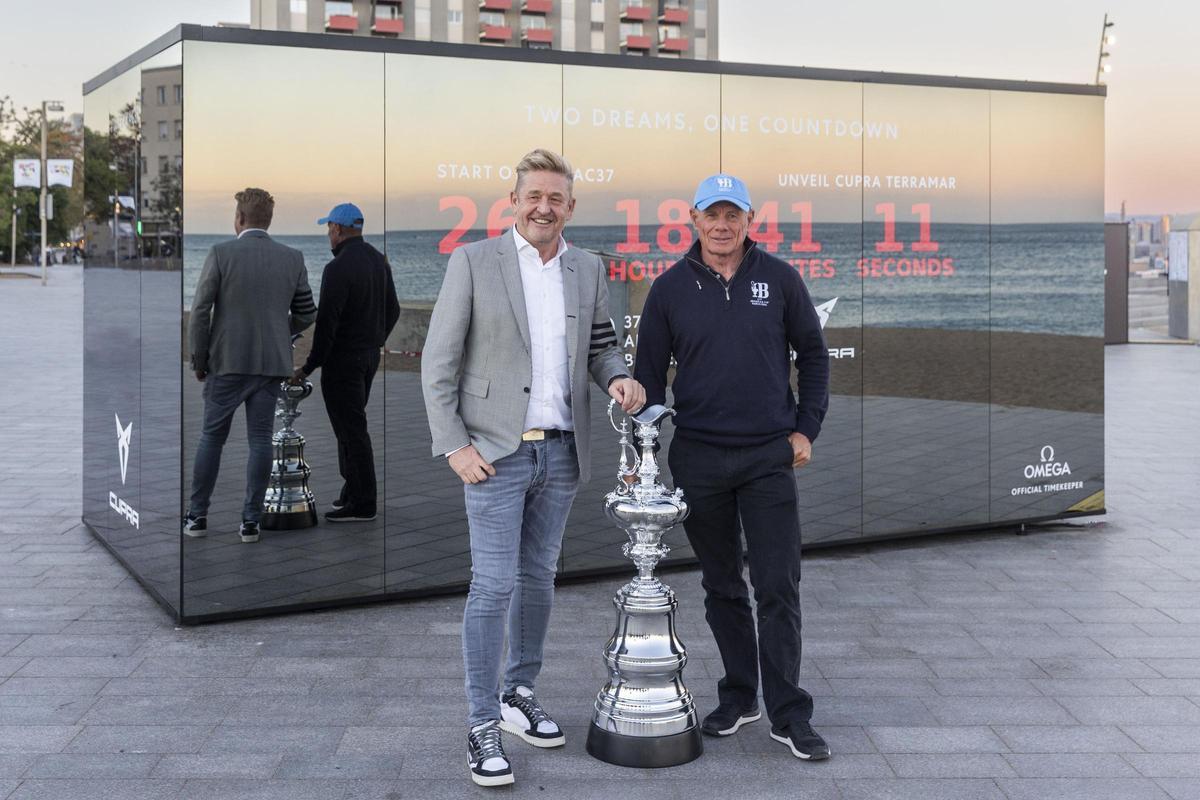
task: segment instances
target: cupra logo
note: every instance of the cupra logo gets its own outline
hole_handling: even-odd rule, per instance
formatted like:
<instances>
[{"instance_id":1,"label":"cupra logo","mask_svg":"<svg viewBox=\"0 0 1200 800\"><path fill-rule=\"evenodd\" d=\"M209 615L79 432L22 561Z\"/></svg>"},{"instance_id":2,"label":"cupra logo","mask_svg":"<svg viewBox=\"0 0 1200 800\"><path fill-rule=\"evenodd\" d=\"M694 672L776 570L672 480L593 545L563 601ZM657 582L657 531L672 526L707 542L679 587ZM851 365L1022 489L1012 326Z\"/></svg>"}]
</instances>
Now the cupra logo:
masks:
<instances>
[{"instance_id":1,"label":"cupra logo","mask_svg":"<svg viewBox=\"0 0 1200 800\"><path fill-rule=\"evenodd\" d=\"M114 414L116 424L118 440L118 448L122 485L126 483L127 468L128 462L132 431L132 422L123 428L118 414Z\"/></svg>"},{"instance_id":2,"label":"cupra logo","mask_svg":"<svg viewBox=\"0 0 1200 800\"><path fill-rule=\"evenodd\" d=\"M819 317L820 326L823 330L840 297L836 297L815 307Z\"/></svg>"}]
</instances>

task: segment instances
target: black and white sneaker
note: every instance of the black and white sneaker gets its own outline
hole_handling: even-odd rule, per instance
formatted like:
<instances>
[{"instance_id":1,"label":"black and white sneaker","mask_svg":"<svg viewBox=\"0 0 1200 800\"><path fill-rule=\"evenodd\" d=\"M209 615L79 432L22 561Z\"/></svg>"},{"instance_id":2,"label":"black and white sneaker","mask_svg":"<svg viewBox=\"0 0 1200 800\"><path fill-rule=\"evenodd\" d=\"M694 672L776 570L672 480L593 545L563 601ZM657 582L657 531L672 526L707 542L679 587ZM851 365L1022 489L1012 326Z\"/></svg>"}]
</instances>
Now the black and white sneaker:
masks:
<instances>
[{"instance_id":1,"label":"black and white sneaker","mask_svg":"<svg viewBox=\"0 0 1200 800\"><path fill-rule=\"evenodd\" d=\"M831 754L830 748L822 737L816 733L808 722L793 722L781 729L773 727L769 736L774 740L786 744L795 757L806 760L821 760L828 759Z\"/></svg>"},{"instance_id":2,"label":"black and white sneaker","mask_svg":"<svg viewBox=\"0 0 1200 800\"><path fill-rule=\"evenodd\" d=\"M735 734L743 725L759 720L762 715L756 704L748 707L737 706L731 703L721 703L715 710L705 717L701 726L702 733L711 736L727 736Z\"/></svg>"},{"instance_id":3,"label":"black and white sneaker","mask_svg":"<svg viewBox=\"0 0 1200 800\"><path fill-rule=\"evenodd\" d=\"M500 726L504 731L515 734L528 743L537 747L546 748L559 747L565 745L565 736L559 727L547 714L536 700L531 690L525 687L517 687L514 692L501 696L501 719Z\"/></svg>"},{"instance_id":4,"label":"black and white sneaker","mask_svg":"<svg viewBox=\"0 0 1200 800\"><path fill-rule=\"evenodd\" d=\"M182 525L182 532L189 537L198 538L202 538L206 536L207 528L207 518L202 516L198 517L189 513L184 518Z\"/></svg>"},{"instance_id":5,"label":"black and white sneaker","mask_svg":"<svg viewBox=\"0 0 1200 800\"><path fill-rule=\"evenodd\" d=\"M471 728L468 735L468 764L473 782L481 786L499 786L513 784L514 780L511 765L504 752L501 739L501 731L499 721L492 720Z\"/></svg>"},{"instance_id":6,"label":"black and white sneaker","mask_svg":"<svg viewBox=\"0 0 1200 800\"><path fill-rule=\"evenodd\" d=\"M242 543L251 543L259 541L260 532L258 523L255 522L243 521L240 527L240 535Z\"/></svg>"}]
</instances>

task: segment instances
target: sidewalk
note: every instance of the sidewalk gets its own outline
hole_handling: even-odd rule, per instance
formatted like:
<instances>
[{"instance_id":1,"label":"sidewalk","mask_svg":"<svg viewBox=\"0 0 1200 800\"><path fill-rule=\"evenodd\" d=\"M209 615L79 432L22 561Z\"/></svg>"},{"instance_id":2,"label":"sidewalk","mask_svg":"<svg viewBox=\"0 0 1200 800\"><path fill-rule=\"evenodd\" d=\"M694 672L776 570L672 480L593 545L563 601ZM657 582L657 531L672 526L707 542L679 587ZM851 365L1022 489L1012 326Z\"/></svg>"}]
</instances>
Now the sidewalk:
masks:
<instances>
[{"instance_id":1,"label":"sidewalk","mask_svg":"<svg viewBox=\"0 0 1200 800\"><path fill-rule=\"evenodd\" d=\"M465 775L459 627L463 598L454 597L178 629L79 524L81 345L79 268L53 267L48 288L33 280L0 280L0 454L0 799L237 800L399 800L473 797L610 798L947 798L977 800L1200 798L1200 348L1125 346L1107 349L1108 516L1086 524L1039 527L1024 537L998 533L940 537L819 552L804 562L805 686L817 697L814 723L828 738L836 756L825 763L801 764L770 738L765 720L726 740L707 740L705 757L684 767L655 771L626 770L593 761L583 749L592 698L605 679L598 654L611 630L613 578L559 590L539 695L567 730L565 753L509 744L518 782L514 790L477 790ZM719 661L705 624L696 572L667 575L680 596L679 629L691 657L685 675L704 713L713 706Z\"/></svg>"}]
</instances>

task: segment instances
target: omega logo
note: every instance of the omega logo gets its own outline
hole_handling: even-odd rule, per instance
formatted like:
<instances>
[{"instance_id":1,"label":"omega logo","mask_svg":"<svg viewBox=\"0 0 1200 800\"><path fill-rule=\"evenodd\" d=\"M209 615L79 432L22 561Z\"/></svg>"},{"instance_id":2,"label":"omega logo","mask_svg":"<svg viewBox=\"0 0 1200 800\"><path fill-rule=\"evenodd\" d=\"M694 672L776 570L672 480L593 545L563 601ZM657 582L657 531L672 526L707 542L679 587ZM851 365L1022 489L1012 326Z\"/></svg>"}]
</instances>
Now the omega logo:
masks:
<instances>
[{"instance_id":1,"label":"omega logo","mask_svg":"<svg viewBox=\"0 0 1200 800\"><path fill-rule=\"evenodd\" d=\"M1040 463L1026 465L1024 469L1024 475L1026 479L1055 477L1072 474L1069 462L1059 462L1055 460L1055 449L1050 445L1046 445L1040 450Z\"/></svg>"}]
</instances>

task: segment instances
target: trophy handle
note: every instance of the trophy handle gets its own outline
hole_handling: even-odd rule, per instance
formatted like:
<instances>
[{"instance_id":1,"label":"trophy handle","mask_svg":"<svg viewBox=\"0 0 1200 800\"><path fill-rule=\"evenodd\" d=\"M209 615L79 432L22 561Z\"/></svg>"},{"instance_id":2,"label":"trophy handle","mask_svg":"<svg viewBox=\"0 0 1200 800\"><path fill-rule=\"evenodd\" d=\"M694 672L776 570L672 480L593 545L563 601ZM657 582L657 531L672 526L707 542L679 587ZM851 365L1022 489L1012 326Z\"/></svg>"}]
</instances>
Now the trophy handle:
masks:
<instances>
[{"instance_id":1,"label":"trophy handle","mask_svg":"<svg viewBox=\"0 0 1200 800\"><path fill-rule=\"evenodd\" d=\"M619 444L620 450L620 456L617 475L618 479L617 492L621 494L628 494L631 486L637 479L637 474L641 464L641 459L636 448L631 443L628 437L630 427L629 422L630 417L626 415L618 425L613 414L618 402L612 398L609 403L607 412L610 423L614 430L620 434Z\"/></svg>"}]
</instances>

